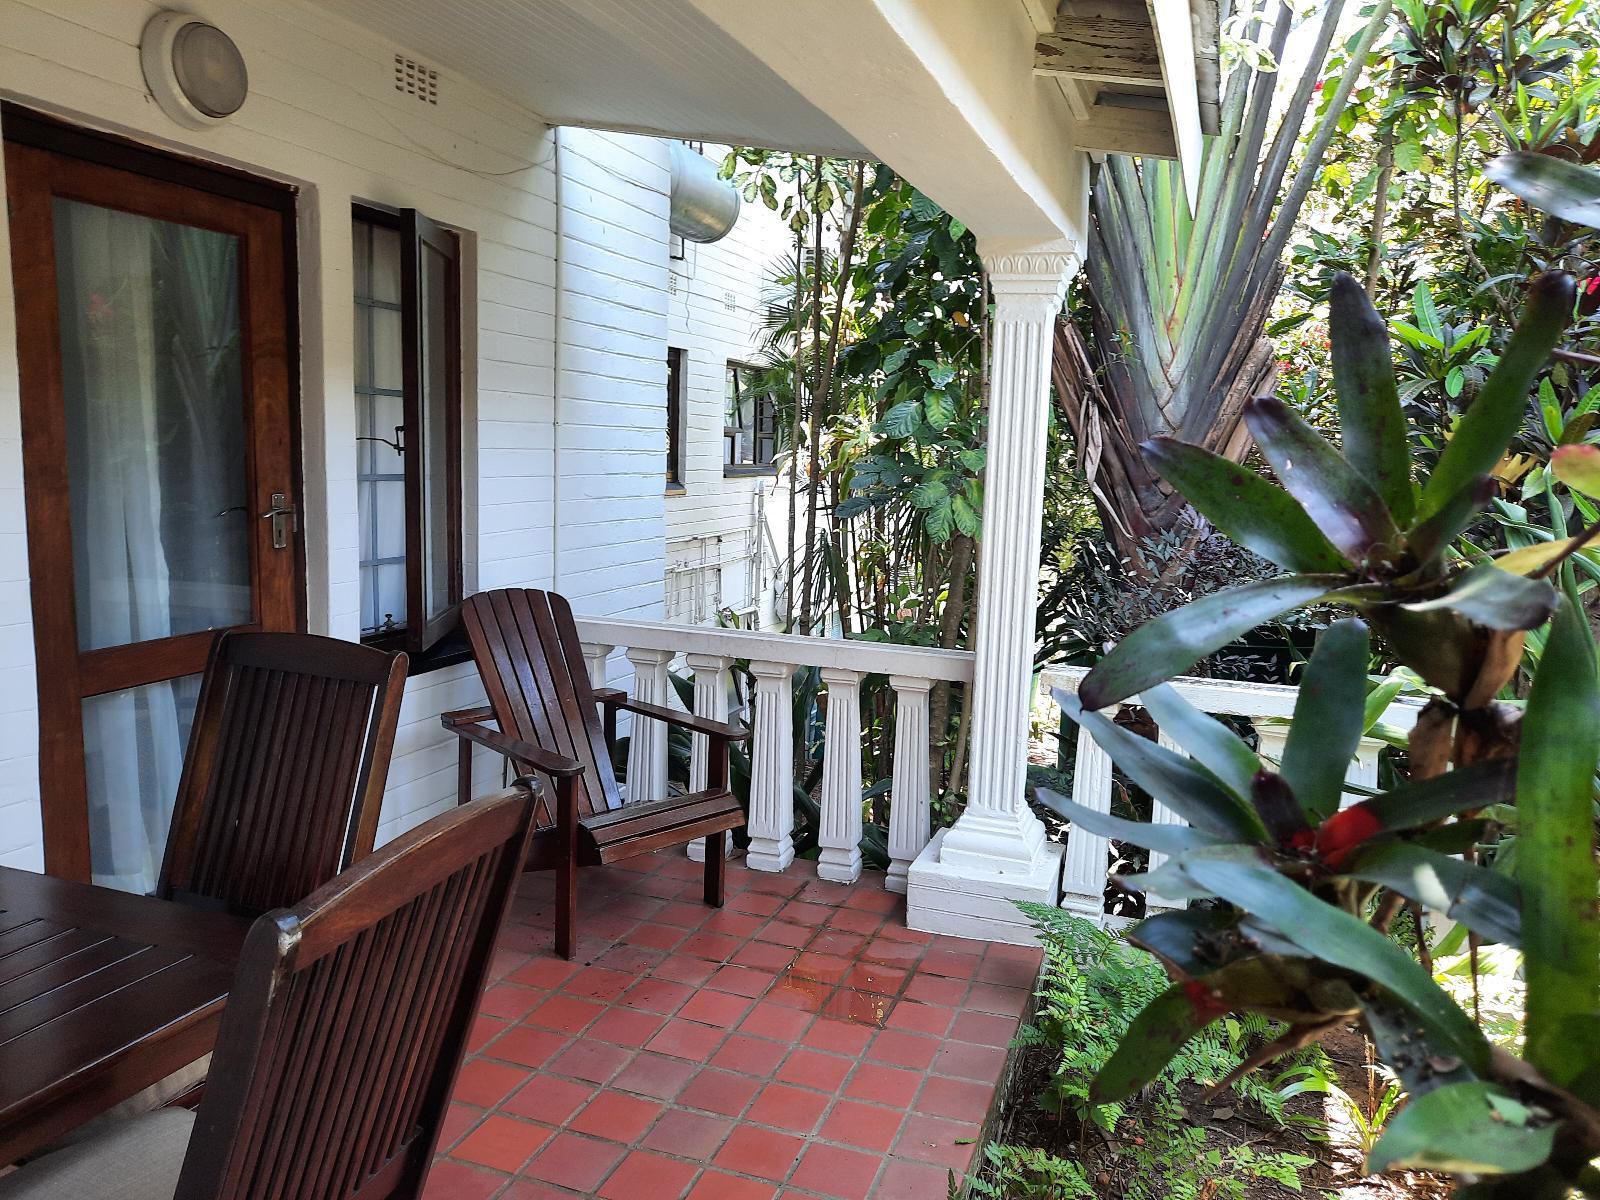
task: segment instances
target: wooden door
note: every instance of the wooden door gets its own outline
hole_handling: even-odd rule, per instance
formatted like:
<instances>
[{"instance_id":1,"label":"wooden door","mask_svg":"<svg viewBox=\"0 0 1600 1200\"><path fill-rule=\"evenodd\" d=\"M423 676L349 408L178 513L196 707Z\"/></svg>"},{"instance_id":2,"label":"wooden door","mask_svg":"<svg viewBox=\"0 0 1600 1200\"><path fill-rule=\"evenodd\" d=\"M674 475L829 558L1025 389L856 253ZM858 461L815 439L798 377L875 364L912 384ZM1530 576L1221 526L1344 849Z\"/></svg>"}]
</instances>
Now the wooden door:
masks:
<instances>
[{"instance_id":1,"label":"wooden door","mask_svg":"<svg viewBox=\"0 0 1600 1200\"><path fill-rule=\"evenodd\" d=\"M46 866L51 873L140 891L154 886L201 673L215 631L226 628L291 630L302 627L289 280L290 198L267 185L233 186L196 164L18 119L7 113L5 150L22 402L23 464L39 693L40 763Z\"/></svg>"}]
</instances>

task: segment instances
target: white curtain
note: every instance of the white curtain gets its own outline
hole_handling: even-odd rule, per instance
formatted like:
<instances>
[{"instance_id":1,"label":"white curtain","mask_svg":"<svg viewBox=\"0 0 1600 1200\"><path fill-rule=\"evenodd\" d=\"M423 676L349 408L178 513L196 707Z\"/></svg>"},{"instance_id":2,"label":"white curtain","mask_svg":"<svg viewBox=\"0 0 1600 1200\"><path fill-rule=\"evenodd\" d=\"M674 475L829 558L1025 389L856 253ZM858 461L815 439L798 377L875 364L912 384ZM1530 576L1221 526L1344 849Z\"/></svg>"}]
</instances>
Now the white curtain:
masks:
<instances>
[{"instance_id":1,"label":"white curtain","mask_svg":"<svg viewBox=\"0 0 1600 1200\"><path fill-rule=\"evenodd\" d=\"M159 272L161 222L82 203L57 202L55 218L71 487L77 615L81 650L119 646L173 635L173 582L163 539L162 459L171 452L170 430L163 425L163 406L176 402L163 385L162 305L172 303ZM98 883L135 892L154 888L175 797L196 685L191 677L89 698L83 705L93 879Z\"/></svg>"}]
</instances>

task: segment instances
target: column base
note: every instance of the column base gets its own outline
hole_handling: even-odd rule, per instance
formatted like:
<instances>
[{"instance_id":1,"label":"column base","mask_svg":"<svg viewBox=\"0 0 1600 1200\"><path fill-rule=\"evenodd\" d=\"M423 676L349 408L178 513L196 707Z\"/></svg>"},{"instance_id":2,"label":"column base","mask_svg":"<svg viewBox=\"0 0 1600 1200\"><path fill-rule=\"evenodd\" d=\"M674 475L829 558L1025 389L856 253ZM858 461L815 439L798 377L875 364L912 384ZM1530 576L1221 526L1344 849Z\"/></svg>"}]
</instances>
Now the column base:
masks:
<instances>
[{"instance_id":1,"label":"column base","mask_svg":"<svg viewBox=\"0 0 1600 1200\"><path fill-rule=\"evenodd\" d=\"M794 860L795 855L792 839L786 837L780 841L764 838L752 838L746 853L746 866L752 869L775 873L784 871Z\"/></svg>"},{"instance_id":2,"label":"column base","mask_svg":"<svg viewBox=\"0 0 1600 1200\"><path fill-rule=\"evenodd\" d=\"M908 890L908 875L911 863L895 860L891 864L886 874L884 889L899 894L906 894Z\"/></svg>"},{"instance_id":3,"label":"column base","mask_svg":"<svg viewBox=\"0 0 1600 1200\"><path fill-rule=\"evenodd\" d=\"M705 856L705 846L704 839L698 838L687 844L686 852L689 859L698 862L704 862ZM735 852L731 831L724 840L725 858L731 859Z\"/></svg>"},{"instance_id":4,"label":"column base","mask_svg":"<svg viewBox=\"0 0 1600 1200\"><path fill-rule=\"evenodd\" d=\"M941 862L941 852L949 830L940 830L910 867L907 876L907 923L912 930L1019 945L1039 944L1033 926L1013 903L1020 900L1055 906L1059 899L1063 846L1047 844L1032 865L1008 862L1006 872L972 870L964 861Z\"/></svg>"},{"instance_id":5,"label":"column base","mask_svg":"<svg viewBox=\"0 0 1600 1200\"><path fill-rule=\"evenodd\" d=\"M825 847L820 850L817 872L819 878L826 881L842 884L851 884L859 880L862 872L862 856L858 847L853 847L849 851Z\"/></svg>"}]
</instances>

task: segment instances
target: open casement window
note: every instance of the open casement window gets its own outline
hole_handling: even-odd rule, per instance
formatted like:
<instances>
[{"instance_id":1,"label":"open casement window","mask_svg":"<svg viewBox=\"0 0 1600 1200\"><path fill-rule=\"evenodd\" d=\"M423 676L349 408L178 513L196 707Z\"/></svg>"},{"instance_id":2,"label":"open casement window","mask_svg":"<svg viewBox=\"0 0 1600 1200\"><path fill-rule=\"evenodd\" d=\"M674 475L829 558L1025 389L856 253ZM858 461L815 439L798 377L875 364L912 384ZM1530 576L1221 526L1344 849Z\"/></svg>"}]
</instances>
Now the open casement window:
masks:
<instances>
[{"instance_id":1,"label":"open casement window","mask_svg":"<svg viewBox=\"0 0 1600 1200\"><path fill-rule=\"evenodd\" d=\"M670 346L667 351L666 427L667 439L667 455L665 467L665 487L668 492L684 491L684 481L682 432L684 400L684 349Z\"/></svg>"},{"instance_id":2,"label":"open casement window","mask_svg":"<svg viewBox=\"0 0 1600 1200\"><path fill-rule=\"evenodd\" d=\"M361 622L363 639L414 653L425 651L451 630L462 593L461 534L460 272L457 235L411 209L394 213L358 206L354 213L355 329Z\"/></svg>"},{"instance_id":3,"label":"open casement window","mask_svg":"<svg viewBox=\"0 0 1600 1200\"><path fill-rule=\"evenodd\" d=\"M760 385L761 368L730 361L726 368L725 401L724 460L725 473L734 474L744 471L770 472L775 457L776 441L776 403L771 391Z\"/></svg>"}]
</instances>

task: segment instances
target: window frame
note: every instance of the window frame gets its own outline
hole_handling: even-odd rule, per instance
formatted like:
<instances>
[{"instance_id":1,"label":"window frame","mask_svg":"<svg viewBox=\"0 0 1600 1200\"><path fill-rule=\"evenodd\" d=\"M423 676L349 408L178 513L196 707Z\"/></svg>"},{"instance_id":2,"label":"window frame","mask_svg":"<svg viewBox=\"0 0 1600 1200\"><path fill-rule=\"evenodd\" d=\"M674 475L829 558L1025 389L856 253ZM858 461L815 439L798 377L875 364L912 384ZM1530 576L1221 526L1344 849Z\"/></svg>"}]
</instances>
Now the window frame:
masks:
<instances>
[{"instance_id":1,"label":"window frame","mask_svg":"<svg viewBox=\"0 0 1600 1200\"><path fill-rule=\"evenodd\" d=\"M366 644L416 655L428 652L454 630L463 593L462 482L462 368L461 255L459 235L414 209L391 210L368 204L352 204L352 229L359 221L395 231L400 235L402 442L404 452L406 618L400 629L363 632L360 639ZM423 301L423 259L429 249L441 254L451 266L445 277L445 364L444 430L433 433L443 437L445 450L445 496L439 510L446 527L446 600L438 613L427 613L425 573L429 513L425 511L426 440L424 436L424 349L428 341Z\"/></svg>"},{"instance_id":2,"label":"window frame","mask_svg":"<svg viewBox=\"0 0 1600 1200\"><path fill-rule=\"evenodd\" d=\"M685 393L686 349L670 345L667 349L666 414L666 442L665 491L674 495L686 493L683 437Z\"/></svg>"},{"instance_id":3,"label":"window frame","mask_svg":"<svg viewBox=\"0 0 1600 1200\"><path fill-rule=\"evenodd\" d=\"M723 432L724 453L723 460L723 472L725 477L744 476L771 476L777 473L778 434L776 401L769 392L757 395L753 415L753 425L750 430L755 458L744 462L729 461L729 441L736 447L739 435L744 432L741 426L727 424L728 413L724 411ZM724 392L730 375L734 381L734 400L736 414L740 392L739 376L742 371L761 371L767 369L742 360L730 359L725 363ZM767 416L766 439L771 446L770 456L764 460L760 457L763 438L762 414Z\"/></svg>"}]
</instances>

